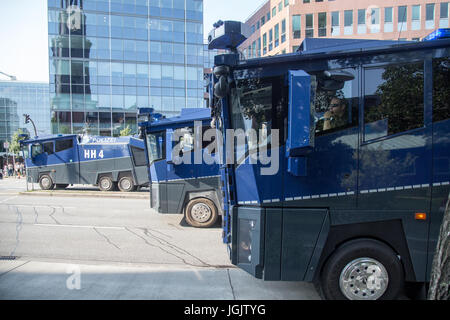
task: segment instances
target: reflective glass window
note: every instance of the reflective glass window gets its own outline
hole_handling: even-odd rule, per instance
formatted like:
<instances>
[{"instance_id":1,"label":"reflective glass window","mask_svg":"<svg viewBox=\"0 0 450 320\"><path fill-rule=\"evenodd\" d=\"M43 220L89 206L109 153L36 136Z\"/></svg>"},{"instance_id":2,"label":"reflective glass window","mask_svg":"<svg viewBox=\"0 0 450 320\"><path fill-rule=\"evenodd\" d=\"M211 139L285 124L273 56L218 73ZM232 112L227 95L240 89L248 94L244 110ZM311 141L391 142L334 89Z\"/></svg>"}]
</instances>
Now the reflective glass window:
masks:
<instances>
[{"instance_id":1,"label":"reflective glass window","mask_svg":"<svg viewBox=\"0 0 450 320\"><path fill-rule=\"evenodd\" d=\"M364 139L368 140L387 136L422 127L424 123L424 72L423 63L412 63L408 64L391 65L381 68L370 68L365 70L364 117L365 126Z\"/></svg>"}]
</instances>

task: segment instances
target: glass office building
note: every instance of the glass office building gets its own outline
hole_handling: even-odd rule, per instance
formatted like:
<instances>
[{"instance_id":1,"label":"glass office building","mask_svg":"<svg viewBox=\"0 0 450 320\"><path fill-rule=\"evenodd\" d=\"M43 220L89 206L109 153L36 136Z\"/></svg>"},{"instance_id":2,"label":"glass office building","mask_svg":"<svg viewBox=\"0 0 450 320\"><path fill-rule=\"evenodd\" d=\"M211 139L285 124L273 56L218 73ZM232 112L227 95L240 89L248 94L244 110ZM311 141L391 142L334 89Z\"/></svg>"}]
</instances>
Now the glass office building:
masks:
<instances>
[{"instance_id":1,"label":"glass office building","mask_svg":"<svg viewBox=\"0 0 450 320\"><path fill-rule=\"evenodd\" d=\"M48 83L25 82L11 81L0 81L0 153L5 151L2 144L6 141L10 142L14 133L20 128L34 136L34 130L31 124L25 124L23 114L28 114L34 122L36 126L38 135L51 134L50 120L49 97L49 87Z\"/></svg>"},{"instance_id":2,"label":"glass office building","mask_svg":"<svg viewBox=\"0 0 450 320\"><path fill-rule=\"evenodd\" d=\"M52 133L80 133L85 132L108 136L117 136L127 125L136 133L136 108L151 107L168 116L177 115L182 108L203 107L203 0L48 0L49 50L50 74L50 96Z\"/></svg>"}]
</instances>

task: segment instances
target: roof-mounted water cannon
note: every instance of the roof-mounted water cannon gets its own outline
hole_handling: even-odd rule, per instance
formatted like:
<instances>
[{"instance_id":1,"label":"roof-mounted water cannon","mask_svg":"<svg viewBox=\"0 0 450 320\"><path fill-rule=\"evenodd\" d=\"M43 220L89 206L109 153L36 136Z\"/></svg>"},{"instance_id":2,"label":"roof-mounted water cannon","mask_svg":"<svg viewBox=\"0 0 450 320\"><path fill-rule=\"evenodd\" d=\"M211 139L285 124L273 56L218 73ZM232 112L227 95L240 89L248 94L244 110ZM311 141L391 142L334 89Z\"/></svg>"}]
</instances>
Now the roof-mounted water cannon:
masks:
<instances>
[{"instance_id":1,"label":"roof-mounted water cannon","mask_svg":"<svg viewBox=\"0 0 450 320\"><path fill-rule=\"evenodd\" d=\"M228 50L230 53L216 55L214 58L214 64L213 75L210 83L212 90L210 90L210 97L214 96L216 99L210 99L210 107L212 111L212 116L213 120L211 124L212 128L216 127L216 122L220 124L221 101L228 93L230 89L230 85L233 81L231 68L239 63L240 58L238 50L238 46L242 44L251 34L251 30L250 27L243 23L236 21L222 21L220 20L214 24L214 29L209 33L208 40L208 50Z\"/></svg>"},{"instance_id":2,"label":"roof-mounted water cannon","mask_svg":"<svg viewBox=\"0 0 450 320\"><path fill-rule=\"evenodd\" d=\"M139 135L138 135L140 139L143 139L144 135L145 127L149 125L148 124L157 122L164 118L164 116L163 115L159 113L155 113L154 109L152 108L139 108L138 111L138 117Z\"/></svg>"},{"instance_id":3,"label":"roof-mounted water cannon","mask_svg":"<svg viewBox=\"0 0 450 320\"><path fill-rule=\"evenodd\" d=\"M165 117L163 115L159 113L155 113L153 108L139 108L138 113L138 124L149 122L156 122L160 120Z\"/></svg>"},{"instance_id":4,"label":"roof-mounted water cannon","mask_svg":"<svg viewBox=\"0 0 450 320\"><path fill-rule=\"evenodd\" d=\"M222 21L220 20L214 24L214 29L209 33L208 40L208 49L211 50L217 49L222 50L229 50L233 53L237 53L237 49L239 45L243 43L251 34L250 27L243 23L236 21Z\"/></svg>"}]
</instances>

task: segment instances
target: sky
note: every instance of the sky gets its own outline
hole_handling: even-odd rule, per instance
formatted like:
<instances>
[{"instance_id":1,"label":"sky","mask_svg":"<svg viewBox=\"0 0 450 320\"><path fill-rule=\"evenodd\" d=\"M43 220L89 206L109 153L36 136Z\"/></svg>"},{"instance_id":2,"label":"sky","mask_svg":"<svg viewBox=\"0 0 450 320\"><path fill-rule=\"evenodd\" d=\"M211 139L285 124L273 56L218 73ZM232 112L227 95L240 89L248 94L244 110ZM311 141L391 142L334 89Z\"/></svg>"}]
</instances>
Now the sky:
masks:
<instances>
[{"instance_id":1,"label":"sky","mask_svg":"<svg viewBox=\"0 0 450 320\"><path fill-rule=\"evenodd\" d=\"M17 77L17 81L31 81L48 82L48 38L47 15L47 0L0 0L0 71ZM205 37L213 28L212 24L219 20L233 20L244 21L261 5L267 0L228 0L224 1L214 0L204 0L204 27ZM8 78L0 74L0 80L8 80Z\"/></svg>"}]
</instances>

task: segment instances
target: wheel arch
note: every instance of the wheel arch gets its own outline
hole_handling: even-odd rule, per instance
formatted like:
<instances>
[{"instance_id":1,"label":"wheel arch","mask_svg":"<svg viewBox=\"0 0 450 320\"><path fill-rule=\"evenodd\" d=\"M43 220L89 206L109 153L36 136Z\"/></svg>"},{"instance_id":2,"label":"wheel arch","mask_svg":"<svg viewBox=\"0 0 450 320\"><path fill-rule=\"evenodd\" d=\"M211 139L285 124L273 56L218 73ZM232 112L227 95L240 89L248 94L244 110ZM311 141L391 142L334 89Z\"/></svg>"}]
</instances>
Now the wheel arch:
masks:
<instances>
[{"instance_id":1,"label":"wheel arch","mask_svg":"<svg viewBox=\"0 0 450 320\"><path fill-rule=\"evenodd\" d=\"M365 223L350 224L333 226L331 227L315 272L314 280L319 280L324 267L329 259L336 250L351 243L364 240L371 240L376 241L385 245L392 249L400 258L406 281L416 282L416 277L413 266L401 220L386 221Z\"/></svg>"},{"instance_id":2,"label":"wheel arch","mask_svg":"<svg viewBox=\"0 0 450 320\"><path fill-rule=\"evenodd\" d=\"M136 185L137 182L134 176L132 171L130 170L124 170L119 172L118 173L117 178L117 182L124 177L128 177L132 179L133 183Z\"/></svg>"}]
</instances>

